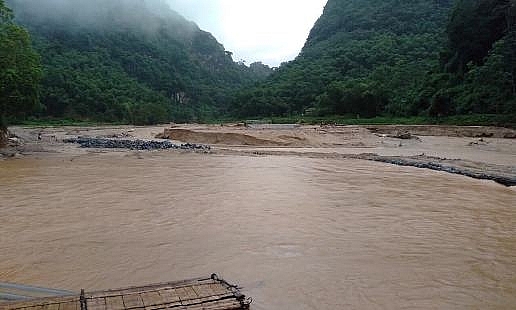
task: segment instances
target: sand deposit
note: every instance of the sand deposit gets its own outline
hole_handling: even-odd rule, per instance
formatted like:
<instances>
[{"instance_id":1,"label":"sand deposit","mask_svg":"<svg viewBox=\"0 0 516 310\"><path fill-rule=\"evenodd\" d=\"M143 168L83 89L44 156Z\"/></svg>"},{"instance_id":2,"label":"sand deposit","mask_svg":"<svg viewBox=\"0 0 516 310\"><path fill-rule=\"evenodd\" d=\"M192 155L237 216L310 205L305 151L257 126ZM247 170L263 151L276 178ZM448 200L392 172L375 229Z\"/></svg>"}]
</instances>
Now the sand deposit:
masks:
<instances>
[{"instance_id":1,"label":"sand deposit","mask_svg":"<svg viewBox=\"0 0 516 310\"><path fill-rule=\"evenodd\" d=\"M78 155L99 151L86 148L80 149L62 142L80 137L92 141L108 141L110 145L139 145L139 147L127 147L142 150L158 149L144 146L167 144L194 146L201 145L203 150L218 154L265 156L293 156L318 158L346 158L377 161L393 164L406 165L455 173L482 179L495 180L503 185L516 185L516 130L504 128L471 126L464 127L456 126L321 126L275 125L271 124L246 126L241 124L225 125L174 125L168 125L143 127L123 126L30 128L14 127L10 129L12 135L19 141L18 145L2 149L2 158L19 157L23 156ZM189 149L195 150L200 148L183 147L178 149L183 151ZM90 147L101 148L99 144L89 143Z\"/></svg>"}]
</instances>

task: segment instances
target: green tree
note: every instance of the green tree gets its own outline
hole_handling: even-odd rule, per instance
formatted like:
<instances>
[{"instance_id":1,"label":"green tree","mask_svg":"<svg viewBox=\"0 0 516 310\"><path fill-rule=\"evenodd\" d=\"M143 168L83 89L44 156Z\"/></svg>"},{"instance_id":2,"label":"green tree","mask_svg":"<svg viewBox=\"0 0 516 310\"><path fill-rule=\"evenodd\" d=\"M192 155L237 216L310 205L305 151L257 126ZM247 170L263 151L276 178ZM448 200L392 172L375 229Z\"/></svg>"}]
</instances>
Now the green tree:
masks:
<instances>
[{"instance_id":1,"label":"green tree","mask_svg":"<svg viewBox=\"0 0 516 310\"><path fill-rule=\"evenodd\" d=\"M12 11L5 5L4 0L0 0L0 130L5 133L7 125L7 119L19 116L23 116L32 111L34 107L38 104L38 87L42 72L38 55L32 48L30 38L28 32L23 28L14 23Z\"/></svg>"},{"instance_id":2,"label":"green tree","mask_svg":"<svg viewBox=\"0 0 516 310\"><path fill-rule=\"evenodd\" d=\"M386 99L379 87L375 85L373 81L361 80L350 80L345 82L332 82L327 88L326 92L317 98L317 103L316 107L319 114L323 115L327 114L348 115L354 116L373 117L378 115L382 110L386 103Z\"/></svg>"},{"instance_id":3,"label":"green tree","mask_svg":"<svg viewBox=\"0 0 516 310\"><path fill-rule=\"evenodd\" d=\"M460 0L452 14L450 21L447 26L448 42L449 50L442 61L446 62L447 69L462 75L466 73L468 64L471 62L476 65L482 65L485 60L494 43L502 38L512 28L514 21L512 17L515 12L516 1L512 0Z\"/></svg>"},{"instance_id":4,"label":"green tree","mask_svg":"<svg viewBox=\"0 0 516 310\"><path fill-rule=\"evenodd\" d=\"M40 103L46 107L40 115L46 117L66 118L110 122L128 122L142 124L173 121L195 121L217 117L226 112L234 92L265 78L266 70L256 70L234 62L231 54L210 33L203 31L166 6L158 9L146 1L136 0L113 1L97 0L68 0L57 10L53 9L54 0L27 1L23 0L7 0L16 15L16 21L30 31L34 48L40 55L45 75L41 82ZM149 1L156 4L161 1Z\"/></svg>"},{"instance_id":5,"label":"green tree","mask_svg":"<svg viewBox=\"0 0 516 310\"><path fill-rule=\"evenodd\" d=\"M427 112L434 116L452 114L514 114L516 110L516 0L462 0L457 2L447 26L447 47L441 54L441 70L430 74L421 93L418 106L425 107Z\"/></svg>"},{"instance_id":6,"label":"green tree","mask_svg":"<svg viewBox=\"0 0 516 310\"><path fill-rule=\"evenodd\" d=\"M453 0L440 0L436 1L420 0L405 1L393 0L329 0L322 15L312 29L302 51L295 60L283 64L269 75L266 81L258 84L252 89L243 91L237 94L233 107L233 114L261 116L300 114L310 111L320 115L343 114L365 117L384 114L393 115L405 115L412 113L412 109L428 72L438 65L439 51L443 48L445 41L444 31Z\"/></svg>"}]
</instances>

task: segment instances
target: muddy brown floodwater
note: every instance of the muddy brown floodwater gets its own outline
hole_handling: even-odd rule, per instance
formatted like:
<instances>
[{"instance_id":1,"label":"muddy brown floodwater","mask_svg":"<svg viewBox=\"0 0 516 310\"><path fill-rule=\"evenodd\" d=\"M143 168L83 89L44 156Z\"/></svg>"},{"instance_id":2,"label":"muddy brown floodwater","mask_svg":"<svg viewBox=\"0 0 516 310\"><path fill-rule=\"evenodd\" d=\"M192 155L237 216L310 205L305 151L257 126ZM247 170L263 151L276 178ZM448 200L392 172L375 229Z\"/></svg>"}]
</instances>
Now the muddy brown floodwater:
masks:
<instances>
[{"instance_id":1,"label":"muddy brown floodwater","mask_svg":"<svg viewBox=\"0 0 516 310\"><path fill-rule=\"evenodd\" d=\"M0 281L76 290L120 287L195 277L216 272L244 287L244 293L254 298L252 309L513 309L516 304L516 189L451 174L358 160L305 158L292 156L243 156L163 152L138 153L128 152L89 153L74 157L66 155L31 157L0 162Z\"/></svg>"}]
</instances>

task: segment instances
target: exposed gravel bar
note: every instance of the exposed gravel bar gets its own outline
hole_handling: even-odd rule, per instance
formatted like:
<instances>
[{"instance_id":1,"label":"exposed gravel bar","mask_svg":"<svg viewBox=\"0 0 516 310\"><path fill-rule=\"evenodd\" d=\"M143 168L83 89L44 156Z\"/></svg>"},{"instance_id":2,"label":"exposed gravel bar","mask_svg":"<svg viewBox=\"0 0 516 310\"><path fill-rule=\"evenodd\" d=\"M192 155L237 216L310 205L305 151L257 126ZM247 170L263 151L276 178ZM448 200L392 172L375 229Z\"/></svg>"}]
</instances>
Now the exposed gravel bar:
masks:
<instances>
[{"instance_id":1,"label":"exposed gravel bar","mask_svg":"<svg viewBox=\"0 0 516 310\"><path fill-rule=\"evenodd\" d=\"M143 140L115 139L87 137L79 137L77 138L71 138L62 140L66 143L75 143L84 148L114 148L136 150L152 150L175 149L182 150L201 151L205 152L210 151L211 147L207 145L185 143L187 144L176 144L169 141Z\"/></svg>"},{"instance_id":2,"label":"exposed gravel bar","mask_svg":"<svg viewBox=\"0 0 516 310\"><path fill-rule=\"evenodd\" d=\"M502 175L492 172L481 172L481 171L463 168L437 162L431 159L417 158L385 157L387 156L373 156L370 160L386 163L402 166L408 166L433 170L446 172L465 176L477 179L490 180L506 186L516 186L516 176Z\"/></svg>"},{"instance_id":3,"label":"exposed gravel bar","mask_svg":"<svg viewBox=\"0 0 516 310\"><path fill-rule=\"evenodd\" d=\"M475 164L475 163L462 160L456 160L425 155L405 156L383 156L373 153L349 154L327 153L308 152L298 153L290 151L240 151L222 150L223 153L228 154L252 155L256 156L279 155L299 156L313 158L329 158L366 160L379 162L401 166L406 166L445 172L483 180L490 180L508 187L516 186L516 167L489 164L484 165L477 163L477 167L463 165L468 163ZM221 149L215 152L221 152Z\"/></svg>"}]
</instances>

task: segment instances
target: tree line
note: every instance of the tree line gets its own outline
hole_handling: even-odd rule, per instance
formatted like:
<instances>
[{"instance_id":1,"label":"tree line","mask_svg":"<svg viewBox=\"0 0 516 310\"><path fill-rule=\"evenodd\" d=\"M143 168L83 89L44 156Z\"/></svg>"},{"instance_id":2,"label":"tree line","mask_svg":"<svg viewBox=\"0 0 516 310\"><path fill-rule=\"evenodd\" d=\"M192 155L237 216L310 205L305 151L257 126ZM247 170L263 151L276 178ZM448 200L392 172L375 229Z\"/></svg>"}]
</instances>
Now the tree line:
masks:
<instances>
[{"instance_id":1,"label":"tree line","mask_svg":"<svg viewBox=\"0 0 516 310\"><path fill-rule=\"evenodd\" d=\"M4 134L6 130L7 122L8 117L24 116L32 112L33 108L39 104L39 98L40 82L42 75L42 69L39 56L31 46L29 33L23 28L14 23L14 16L12 10L7 7L3 0L0 0L0 135Z\"/></svg>"},{"instance_id":2,"label":"tree line","mask_svg":"<svg viewBox=\"0 0 516 310\"><path fill-rule=\"evenodd\" d=\"M240 91L233 101L233 112L242 116L277 116L306 114L319 115L345 115L353 117L396 116L439 116L473 114L515 114L516 109L515 80L516 47L515 42L515 4L514 0L406 1L364 0L358 1L329 0L322 16L315 25L301 53L295 60L283 65L266 81Z\"/></svg>"},{"instance_id":3,"label":"tree line","mask_svg":"<svg viewBox=\"0 0 516 310\"><path fill-rule=\"evenodd\" d=\"M80 0L70 0L67 4L52 11L40 9L41 5L52 4L50 0L31 2L16 0L7 0L15 10L16 19L2 0L3 11L8 12L5 25L23 34L24 47L33 59L20 60L20 51L12 49L3 51L19 62L23 61L37 73L37 78L30 80L34 85L34 91L26 94L36 103L29 108L16 103L3 100L5 108L10 107L19 112L3 111L4 118L16 119L29 116L140 124L152 124L173 121L180 122L201 121L227 113L228 104L235 89L247 86L264 79L271 71L270 67L257 63L247 66L233 61L232 56L210 33L204 31L166 7L155 11L140 0L110 1L95 0L93 5ZM21 91L28 88L19 80L13 80L9 89ZM2 30L1 46L7 48L9 37ZM13 97L21 99L19 95L5 94L4 98Z\"/></svg>"},{"instance_id":4,"label":"tree line","mask_svg":"<svg viewBox=\"0 0 516 310\"><path fill-rule=\"evenodd\" d=\"M131 18L113 18L120 10L111 6L100 14L106 17L94 27L69 20L45 18L28 9L18 0L9 0L15 9L16 15L0 0L0 128L5 129L8 121L30 117L50 117L139 124L198 121L224 117L259 117L301 115L366 117L385 116L440 116L478 114L516 114L516 0L418 0L410 1L388 0L329 0L323 14L314 26L299 56L274 70L260 62L249 66L233 61L232 56L211 34L172 14L160 16L141 8L138 18L147 18L154 29L139 29Z\"/></svg>"}]
</instances>

